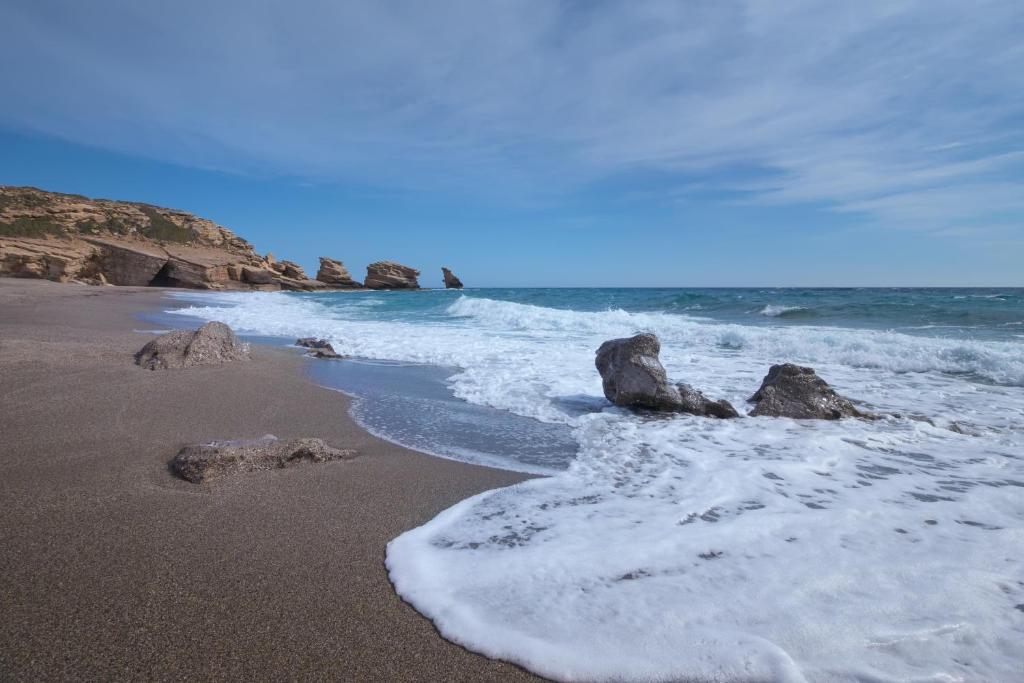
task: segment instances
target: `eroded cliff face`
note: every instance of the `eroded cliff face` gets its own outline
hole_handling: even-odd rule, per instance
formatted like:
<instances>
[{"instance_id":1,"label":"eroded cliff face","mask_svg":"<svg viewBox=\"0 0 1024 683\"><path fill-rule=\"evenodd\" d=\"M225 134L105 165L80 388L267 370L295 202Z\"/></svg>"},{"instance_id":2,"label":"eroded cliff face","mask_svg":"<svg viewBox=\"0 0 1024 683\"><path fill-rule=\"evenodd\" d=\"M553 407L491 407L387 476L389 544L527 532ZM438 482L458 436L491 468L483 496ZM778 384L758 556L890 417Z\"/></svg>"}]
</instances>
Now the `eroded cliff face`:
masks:
<instances>
[{"instance_id":1,"label":"eroded cliff face","mask_svg":"<svg viewBox=\"0 0 1024 683\"><path fill-rule=\"evenodd\" d=\"M282 289L304 291L331 288L330 284L309 279L297 264L258 255L248 242L220 225L181 211L137 203L94 199L27 188L0 186L0 276L45 278L62 282L76 281L122 285L156 285L216 290L249 289L274 291Z\"/></svg>"}]
</instances>

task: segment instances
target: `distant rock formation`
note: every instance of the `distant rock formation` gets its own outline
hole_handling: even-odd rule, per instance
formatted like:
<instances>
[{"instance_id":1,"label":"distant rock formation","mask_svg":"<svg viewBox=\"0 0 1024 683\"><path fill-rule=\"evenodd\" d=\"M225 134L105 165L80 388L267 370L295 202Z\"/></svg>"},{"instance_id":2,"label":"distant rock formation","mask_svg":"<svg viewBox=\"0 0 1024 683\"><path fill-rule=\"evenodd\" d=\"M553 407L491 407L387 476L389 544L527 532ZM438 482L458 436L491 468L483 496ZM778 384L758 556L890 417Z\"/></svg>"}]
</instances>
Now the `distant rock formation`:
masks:
<instances>
[{"instance_id":1,"label":"distant rock formation","mask_svg":"<svg viewBox=\"0 0 1024 683\"><path fill-rule=\"evenodd\" d=\"M354 450L335 448L316 438L304 438L288 440L280 440L270 434L259 439L220 441L186 446L179 451L171 462L171 469L179 476L192 483L204 483L224 476L289 467L302 462L321 463L354 458L357 454Z\"/></svg>"},{"instance_id":2,"label":"distant rock formation","mask_svg":"<svg viewBox=\"0 0 1024 683\"><path fill-rule=\"evenodd\" d=\"M72 281L144 286L151 285L217 290L251 289L269 291L286 290L307 291L331 288L327 284L308 279L300 268L287 261L276 262L271 254L261 258L249 243L217 224L185 212L138 203L90 199L82 196L47 192L33 188L0 186L0 276L42 278L63 282Z\"/></svg>"},{"instance_id":3,"label":"distant rock formation","mask_svg":"<svg viewBox=\"0 0 1024 683\"><path fill-rule=\"evenodd\" d=\"M320 257L320 266L316 276L316 280L331 286L341 288L359 288L363 286L358 281L353 280L349 272L342 262L325 257Z\"/></svg>"},{"instance_id":4,"label":"distant rock formation","mask_svg":"<svg viewBox=\"0 0 1024 683\"><path fill-rule=\"evenodd\" d=\"M701 392L686 384L670 385L666 372L659 359L660 342L654 334L640 334L630 338L616 339L604 342L597 352L595 363L601 375L604 394L614 405L672 412L683 412L698 415L722 418L738 417L737 411L725 400L714 401L704 396Z\"/></svg>"},{"instance_id":5,"label":"distant rock formation","mask_svg":"<svg viewBox=\"0 0 1024 683\"><path fill-rule=\"evenodd\" d=\"M136 364L151 370L184 368L201 365L213 365L240 360L249 360L249 345L239 341L230 328L224 323L212 321L207 323L195 331L179 330L162 335L146 344L135 356Z\"/></svg>"},{"instance_id":6,"label":"distant rock formation","mask_svg":"<svg viewBox=\"0 0 1024 683\"><path fill-rule=\"evenodd\" d=\"M458 277L454 275L452 271L446 267L442 267L442 270L445 287L449 289L453 288L458 289L462 289L464 285Z\"/></svg>"},{"instance_id":7,"label":"distant rock formation","mask_svg":"<svg viewBox=\"0 0 1024 683\"><path fill-rule=\"evenodd\" d=\"M822 419L833 420L845 417L871 417L856 409L850 401L837 394L813 369L792 364L772 365L759 388L748 401L757 403L749 415L783 417L799 419Z\"/></svg>"},{"instance_id":8,"label":"distant rock formation","mask_svg":"<svg viewBox=\"0 0 1024 683\"><path fill-rule=\"evenodd\" d=\"M372 289L419 289L418 277L421 271L394 262L386 261L381 261L367 265L367 275L363 285L367 288Z\"/></svg>"}]
</instances>

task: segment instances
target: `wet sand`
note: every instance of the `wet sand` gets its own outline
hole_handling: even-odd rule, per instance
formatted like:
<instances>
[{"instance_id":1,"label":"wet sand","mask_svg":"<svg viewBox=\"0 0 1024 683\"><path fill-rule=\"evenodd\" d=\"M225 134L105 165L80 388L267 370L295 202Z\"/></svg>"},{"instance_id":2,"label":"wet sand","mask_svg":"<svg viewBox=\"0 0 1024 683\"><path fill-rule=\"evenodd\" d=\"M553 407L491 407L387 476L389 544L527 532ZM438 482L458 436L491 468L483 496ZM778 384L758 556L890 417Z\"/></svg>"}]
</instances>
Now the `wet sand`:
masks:
<instances>
[{"instance_id":1,"label":"wet sand","mask_svg":"<svg viewBox=\"0 0 1024 683\"><path fill-rule=\"evenodd\" d=\"M385 543L471 494L523 480L521 475L437 459L374 438L348 418L346 396L311 384L302 368L309 360L283 349L255 347L252 362L172 371L145 371L133 364L132 354L154 335L135 331L153 327L133 316L161 306L161 290L68 285L0 278L0 680L132 679L474 681L539 680L516 667L472 654L442 639L429 622L395 596L383 565ZM247 438L269 433L281 437L315 436L362 453L356 460L245 475L203 487L171 476L166 463L186 443L219 438Z\"/></svg>"}]
</instances>

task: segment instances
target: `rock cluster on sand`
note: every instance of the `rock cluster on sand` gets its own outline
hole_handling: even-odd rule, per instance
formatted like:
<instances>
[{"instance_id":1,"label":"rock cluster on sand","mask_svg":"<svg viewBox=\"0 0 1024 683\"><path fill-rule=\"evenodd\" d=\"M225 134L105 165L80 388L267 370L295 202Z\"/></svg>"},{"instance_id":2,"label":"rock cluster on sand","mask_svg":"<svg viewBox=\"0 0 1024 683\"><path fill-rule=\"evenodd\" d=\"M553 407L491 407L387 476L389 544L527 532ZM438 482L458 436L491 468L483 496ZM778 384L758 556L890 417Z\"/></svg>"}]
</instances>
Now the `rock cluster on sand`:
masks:
<instances>
[{"instance_id":1,"label":"rock cluster on sand","mask_svg":"<svg viewBox=\"0 0 1024 683\"><path fill-rule=\"evenodd\" d=\"M309 279L296 264L258 255L249 243L222 226L182 211L137 203L90 199L82 196L56 193L30 188L0 186L0 276L42 278L63 282L72 281L142 286L151 285L215 290L310 291L334 288L328 283Z\"/></svg>"},{"instance_id":2,"label":"rock cluster on sand","mask_svg":"<svg viewBox=\"0 0 1024 683\"><path fill-rule=\"evenodd\" d=\"M714 401L706 397L699 391L685 384L669 384L666 372L659 359L660 343L654 334L640 334L633 337L611 340L603 343L597 352L596 365L601 377L605 396L616 405L663 411L679 412L723 418L738 417L736 410L725 400Z\"/></svg>"},{"instance_id":3,"label":"rock cluster on sand","mask_svg":"<svg viewBox=\"0 0 1024 683\"><path fill-rule=\"evenodd\" d=\"M222 322L208 322L196 331L182 330L174 331L160 336L146 344L135 356L136 363L145 368L153 370L182 368L203 365L214 365L233 361L249 359L249 345L239 341L231 329Z\"/></svg>"},{"instance_id":4,"label":"rock cluster on sand","mask_svg":"<svg viewBox=\"0 0 1024 683\"><path fill-rule=\"evenodd\" d=\"M447 267L442 267L442 271L444 283L446 289L463 289L463 282Z\"/></svg>"},{"instance_id":5,"label":"rock cluster on sand","mask_svg":"<svg viewBox=\"0 0 1024 683\"><path fill-rule=\"evenodd\" d=\"M813 369L792 364L772 365L759 388L749 400L756 404L749 414L753 416L770 416L800 419L824 419L833 420L845 417L866 417L867 415L857 410L850 401L837 394Z\"/></svg>"},{"instance_id":6,"label":"rock cluster on sand","mask_svg":"<svg viewBox=\"0 0 1024 683\"><path fill-rule=\"evenodd\" d=\"M357 454L353 450L333 448L320 439L306 438L283 440L270 435L258 439L222 441L186 446L180 450L171 462L171 469L185 480L195 483L203 483L227 475L283 468L303 462L320 463L354 458Z\"/></svg>"},{"instance_id":7,"label":"rock cluster on sand","mask_svg":"<svg viewBox=\"0 0 1024 683\"><path fill-rule=\"evenodd\" d=\"M379 290L384 289L419 289L418 277L421 273L413 268L389 261L378 261L367 266L367 275L363 285L367 288Z\"/></svg>"},{"instance_id":8,"label":"rock cluster on sand","mask_svg":"<svg viewBox=\"0 0 1024 683\"><path fill-rule=\"evenodd\" d=\"M316 276L316 280L331 286L341 288L361 288L361 284L353 280L348 270L341 261L336 260L325 257L320 257L320 265Z\"/></svg>"},{"instance_id":9,"label":"rock cluster on sand","mask_svg":"<svg viewBox=\"0 0 1024 683\"><path fill-rule=\"evenodd\" d=\"M326 359L340 359L344 357L335 351L332 345L326 340L311 337L307 338L298 338L295 343L298 346L310 349L309 354L317 358Z\"/></svg>"}]
</instances>

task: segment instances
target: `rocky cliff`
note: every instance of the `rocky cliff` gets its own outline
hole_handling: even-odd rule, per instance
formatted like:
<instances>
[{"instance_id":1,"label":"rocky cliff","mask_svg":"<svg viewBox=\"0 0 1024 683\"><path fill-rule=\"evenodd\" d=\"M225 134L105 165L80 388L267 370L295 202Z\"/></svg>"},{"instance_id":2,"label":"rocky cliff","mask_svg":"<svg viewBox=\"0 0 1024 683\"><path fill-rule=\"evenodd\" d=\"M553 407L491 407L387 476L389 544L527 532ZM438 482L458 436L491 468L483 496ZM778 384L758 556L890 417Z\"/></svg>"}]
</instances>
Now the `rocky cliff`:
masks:
<instances>
[{"instance_id":1,"label":"rocky cliff","mask_svg":"<svg viewBox=\"0 0 1024 683\"><path fill-rule=\"evenodd\" d=\"M372 289L419 289L418 277L421 273L413 268L389 261L381 261L367 265L367 275L363 286Z\"/></svg>"},{"instance_id":2,"label":"rocky cliff","mask_svg":"<svg viewBox=\"0 0 1024 683\"><path fill-rule=\"evenodd\" d=\"M325 257L320 257L320 266L316 276L316 280L331 286L341 288L361 288L361 284L353 280L349 272L342 262Z\"/></svg>"},{"instance_id":3,"label":"rocky cliff","mask_svg":"<svg viewBox=\"0 0 1024 683\"><path fill-rule=\"evenodd\" d=\"M272 256L260 257L248 242L218 224L181 211L138 203L90 199L82 196L48 192L33 188L0 186L0 276L44 278L63 282L76 281L122 285L156 285L218 290L244 289L305 291L334 288L330 283L309 279L299 266L289 261L276 262Z\"/></svg>"}]
</instances>

